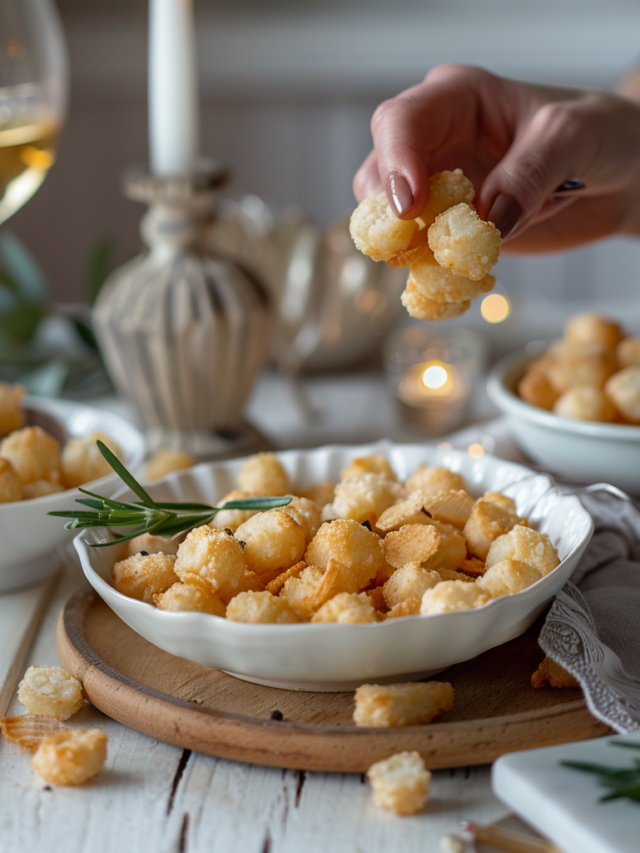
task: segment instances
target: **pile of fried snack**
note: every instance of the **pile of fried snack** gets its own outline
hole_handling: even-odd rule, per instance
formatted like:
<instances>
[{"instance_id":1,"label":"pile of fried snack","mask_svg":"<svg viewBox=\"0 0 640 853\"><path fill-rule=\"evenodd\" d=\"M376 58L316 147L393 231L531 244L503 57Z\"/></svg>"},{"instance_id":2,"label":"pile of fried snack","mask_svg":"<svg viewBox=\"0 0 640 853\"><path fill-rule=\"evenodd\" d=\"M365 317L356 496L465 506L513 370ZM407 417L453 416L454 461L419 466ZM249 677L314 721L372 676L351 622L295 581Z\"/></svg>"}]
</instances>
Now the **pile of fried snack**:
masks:
<instances>
[{"instance_id":1,"label":"pile of fried snack","mask_svg":"<svg viewBox=\"0 0 640 853\"><path fill-rule=\"evenodd\" d=\"M40 497L76 487L111 473L110 467L97 448L96 439L102 440L118 456L121 451L109 437L98 431L84 438L70 438L63 448L56 438L38 426L25 426L25 417L21 403L25 388L0 383L0 504Z\"/></svg>"},{"instance_id":2,"label":"pile of fried snack","mask_svg":"<svg viewBox=\"0 0 640 853\"><path fill-rule=\"evenodd\" d=\"M532 362L518 386L518 393L523 400L563 417L610 423L640 424L640 337L626 336L619 323L595 313L581 313L570 318L565 326L563 338L550 346L543 355Z\"/></svg>"},{"instance_id":3,"label":"pile of fried snack","mask_svg":"<svg viewBox=\"0 0 640 853\"><path fill-rule=\"evenodd\" d=\"M351 216L350 232L356 246L360 251L377 261L385 261L390 267L411 268L402 301L411 316L431 321L457 317L467 311L473 298L491 291L495 284L495 278L489 274L500 256L501 234L493 223L481 219L473 205L475 194L473 185L460 169L433 174L429 181L429 198L420 216L414 220L403 220L396 217L389 204L385 193L363 200Z\"/></svg>"}]
</instances>

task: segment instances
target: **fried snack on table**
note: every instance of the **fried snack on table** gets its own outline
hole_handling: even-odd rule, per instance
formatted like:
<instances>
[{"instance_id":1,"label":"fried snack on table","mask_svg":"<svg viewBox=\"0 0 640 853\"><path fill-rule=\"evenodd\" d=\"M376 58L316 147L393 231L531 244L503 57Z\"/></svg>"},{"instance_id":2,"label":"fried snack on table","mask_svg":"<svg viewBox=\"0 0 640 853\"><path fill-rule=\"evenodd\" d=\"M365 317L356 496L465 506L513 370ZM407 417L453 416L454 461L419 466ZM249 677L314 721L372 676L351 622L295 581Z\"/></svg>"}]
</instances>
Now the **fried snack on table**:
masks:
<instances>
[{"instance_id":1,"label":"fried snack on table","mask_svg":"<svg viewBox=\"0 0 640 853\"><path fill-rule=\"evenodd\" d=\"M600 387L593 385L576 385L565 392L559 397L553 408L553 412L560 417L599 422L614 422L617 416L617 410L611 401Z\"/></svg>"},{"instance_id":2,"label":"fried snack on table","mask_svg":"<svg viewBox=\"0 0 640 853\"><path fill-rule=\"evenodd\" d=\"M125 543L124 550L121 555L121 559L139 554L143 556L154 554L176 555L180 546L180 542L176 539L171 539L161 536L157 536L147 533L143 533Z\"/></svg>"},{"instance_id":3,"label":"fried snack on table","mask_svg":"<svg viewBox=\"0 0 640 853\"><path fill-rule=\"evenodd\" d=\"M0 503L8 503L21 500L22 496L22 485L17 473L9 460L0 456Z\"/></svg>"},{"instance_id":4,"label":"fried snack on table","mask_svg":"<svg viewBox=\"0 0 640 853\"><path fill-rule=\"evenodd\" d=\"M274 496L287 495L290 490L289 478L283 466L273 453L268 452L256 454L246 459L241 468L238 478L238 485L239 489L258 496L263 495Z\"/></svg>"},{"instance_id":5,"label":"fried snack on table","mask_svg":"<svg viewBox=\"0 0 640 853\"><path fill-rule=\"evenodd\" d=\"M402 618L402 617L420 615L421 597L413 596L397 604L387 612L385 618L388 619Z\"/></svg>"},{"instance_id":6,"label":"fried snack on table","mask_svg":"<svg viewBox=\"0 0 640 853\"><path fill-rule=\"evenodd\" d=\"M220 617L225 617L225 605L212 589L210 584L194 575L186 578L184 582L175 583L166 591L155 596L154 603L159 610L175 612L197 612L206 613Z\"/></svg>"},{"instance_id":7,"label":"fried snack on table","mask_svg":"<svg viewBox=\"0 0 640 853\"><path fill-rule=\"evenodd\" d=\"M506 559L489 567L486 571L477 581L477 585L484 591L494 598L514 594L532 585L543 577L538 569L523 562L511 559Z\"/></svg>"},{"instance_id":8,"label":"fried snack on table","mask_svg":"<svg viewBox=\"0 0 640 853\"><path fill-rule=\"evenodd\" d=\"M424 501L429 499L421 493L417 491L411 493L407 499L391 506L384 511L376 521L376 530L384 533L388 533L397 530L407 524L425 524L430 520L430 516L423 510Z\"/></svg>"},{"instance_id":9,"label":"fried snack on table","mask_svg":"<svg viewBox=\"0 0 640 853\"><path fill-rule=\"evenodd\" d=\"M428 236L429 245L439 264L457 274L478 281L484 278L497 262L500 254L501 236L499 231L493 223L482 220L475 210L465 203L461 203L449 208L437 216L433 224L429 227Z\"/></svg>"},{"instance_id":10,"label":"fried snack on table","mask_svg":"<svg viewBox=\"0 0 640 853\"><path fill-rule=\"evenodd\" d=\"M409 563L416 563L422 567L435 561L437 554L442 542L442 536L432 525L408 524L395 531L389 533L383 541L385 558L389 564L399 569Z\"/></svg>"},{"instance_id":11,"label":"fried snack on table","mask_svg":"<svg viewBox=\"0 0 640 853\"><path fill-rule=\"evenodd\" d=\"M192 467L196 464L196 459L190 454L180 450L162 449L155 453L153 457L146 463L146 478L150 481L156 481L161 479L171 473L181 470L185 470Z\"/></svg>"},{"instance_id":12,"label":"fried snack on table","mask_svg":"<svg viewBox=\"0 0 640 853\"><path fill-rule=\"evenodd\" d=\"M313 616L311 621L315 623L320 622L331 622L347 624L373 623L377 621L377 613L366 593L348 593L344 592L337 595L325 603Z\"/></svg>"},{"instance_id":13,"label":"fried snack on table","mask_svg":"<svg viewBox=\"0 0 640 853\"><path fill-rule=\"evenodd\" d=\"M282 507L282 511L290 515L303 529L307 545L311 541L317 532L321 524L321 513L320 509L316 503L308 498L300 497L293 497L290 503L286 506Z\"/></svg>"},{"instance_id":14,"label":"fried snack on table","mask_svg":"<svg viewBox=\"0 0 640 853\"><path fill-rule=\"evenodd\" d=\"M538 369L530 369L519 382L517 387L518 395L526 402L532 405L551 411L559 397L560 393L556 390L542 370Z\"/></svg>"},{"instance_id":15,"label":"fried snack on table","mask_svg":"<svg viewBox=\"0 0 640 853\"><path fill-rule=\"evenodd\" d=\"M291 624L300 621L298 616L285 599L273 595L266 590L259 592L243 592L235 596L229 603L226 613L226 618L232 621L247 623L254 623Z\"/></svg>"},{"instance_id":16,"label":"fried snack on table","mask_svg":"<svg viewBox=\"0 0 640 853\"><path fill-rule=\"evenodd\" d=\"M232 598L242 592L258 592L267 589L267 587L261 578L254 572L247 569L240 578L236 587L226 586L216 592L217 595L226 607Z\"/></svg>"},{"instance_id":17,"label":"fried snack on table","mask_svg":"<svg viewBox=\"0 0 640 853\"><path fill-rule=\"evenodd\" d=\"M32 760L32 766L44 781L52 785L73 786L83 784L97 775L104 764L107 754L107 735L102 730L95 729L70 729L56 734L43 740Z\"/></svg>"},{"instance_id":18,"label":"fried snack on table","mask_svg":"<svg viewBox=\"0 0 640 853\"><path fill-rule=\"evenodd\" d=\"M303 560L297 563L293 566L277 575L273 580L266 584L266 590L274 595L278 595L290 578L297 578L307 566L306 562Z\"/></svg>"},{"instance_id":19,"label":"fried snack on table","mask_svg":"<svg viewBox=\"0 0 640 853\"><path fill-rule=\"evenodd\" d=\"M486 561L487 570L506 559L510 559L525 563L537 569L544 577L561 563L557 552L547 535L530 528L518 524L509 532L496 539L489 550Z\"/></svg>"},{"instance_id":20,"label":"fried snack on table","mask_svg":"<svg viewBox=\"0 0 640 853\"><path fill-rule=\"evenodd\" d=\"M595 343L573 345L561 355L553 360L546 369L546 375L554 389L561 394L576 385L596 385L600 387L604 386L606 381L619 369L614 351Z\"/></svg>"},{"instance_id":21,"label":"fried snack on table","mask_svg":"<svg viewBox=\"0 0 640 853\"><path fill-rule=\"evenodd\" d=\"M19 385L13 386L0 381L0 437L7 435L13 431L21 429L24 425L24 413L21 407L21 402L25 392L25 388Z\"/></svg>"},{"instance_id":22,"label":"fried snack on table","mask_svg":"<svg viewBox=\"0 0 640 853\"><path fill-rule=\"evenodd\" d=\"M334 484L328 482L324 482L300 491L300 496L312 500L321 508L328 504L331 504L334 498L335 488Z\"/></svg>"},{"instance_id":23,"label":"fried snack on table","mask_svg":"<svg viewBox=\"0 0 640 853\"><path fill-rule=\"evenodd\" d=\"M21 495L23 500L27 500L50 495L65 490L65 487L53 477L52 479L39 480L22 486Z\"/></svg>"},{"instance_id":24,"label":"fried snack on table","mask_svg":"<svg viewBox=\"0 0 640 853\"><path fill-rule=\"evenodd\" d=\"M476 557L469 557L463 561L460 567L460 571L474 578L478 578L486 573L486 567L485 562Z\"/></svg>"},{"instance_id":25,"label":"fried snack on table","mask_svg":"<svg viewBox=\"0 0 640 853\"><path fill-rule=\"evenodd\" d=\"M287 578L279 593L279 597L288 603L291 608L297 613L301 620L306 621L312 617L316 609L315 602L326 569L315 566L307 566L294 576Z\"/></svg>"},{"instance_id":26,"label":"fried snack on table","mask_svg":"<svg viewBox=\"0 0 640 853\"><path fill-rule=\"evenodd\" d=\"M423 569L418 562L410 562L395 571L382 587L383 594L387 605L390 609L411 598L417 598L421 601L424 591L443 581L437 571Z\"/></svg>"},{"instance_id":27,"label":"fried snack on table","mask_svg":"<svg viewBox=\"0 0 640 853\"><path fill-rule=\"evenodd\" d=\"M244 557L248 567L262 577L268 575L275 576L279 570L286 570L298 562L303 558L307 542L304 528L289 514L282 509L273 509L255 515L238 527L235 533L236 540L243 543Z\"/></svg>"},{"instance_id":28,"label":"fried snack on table","mask_svg":"<svg viewBox=\"0 0 640 853\"><path fill-rule=\"evenodd\" d=\"M39 426L22 428L11 433L0 442L0 455L10 461L23 485L51 478L58 480L61 460L61 448L59 442Z\"/></svg>"},{"instance_id":29,"label":"fried snack on table","mask_svg":"<svg viewBox=\"0 0 640 853\"><path fill-rule=\"evenodd\" d=\"M365 684L355 690L355 700L354 721L358 727L397 727L426 724L430 722L439 714L450 710L453 703L453 688L449 682L428 681L386 685Z\"/></svg>"},{"instance_id":30,"label":"fried snack on table","mask_svg":"<svg viewBox=\"0 0 640 853\"><path fill-rule=\"evenodd\" d=\"M566 322L564 330L564 338L567 342L575 344L592 343L597 343L609 349L615 349L621 340L623 335L620 325L614 321L596 313L586 312L574 315Z\"/></svg>"},{"instance_id":31,"label":"fried snack on table","mask_svg":"<svg viewBox=\"0 0 640 853\"><path fill-rule=\"evenodd\" d=\"M137 554L117 561L112 570L112 579L115 590L127 596L148 603L153 603L155 596L164 592L180 580L175 570L176 555L156 554Z\"/></svg>"},{"instance_id":32,"label":"fried snack on table","mask_svg":"<svg viewBox=\"0 0 640 853\"><path fill-rule=\"evenodd\" d=\"M498 493L487 493L476 501L464 528L468 551L471 555L486 561L487 555L492 543L500 536L506 533L518 524L526 523L526 519L519 517L514 502Z\"/></svg>"},{"instance_id":33,"label":"fried snack on table","mask_svg":"<svg viewBox=\"0 0 640 853\"><path fill-rule=\"evenodd\" d=\"M479 280L473 280L465 276L457 274L451 270L439 265L434 254L424 255L420 261L411 266L410 280L425 298L442 303L462 303L475 298L492 290L496 282L496 278L488 273Z\"/></svg>"},{"instance_id":34,"label":"fried snack on table","mask_svg":"<svg viewBox=\"0 0 640 853\"><path fill-rule=\"evenodd\" d=\"M640 366L632 366L623 369L610 378L604 386L605 393L625 419L633 423L640 423Z\"/></svg>"},{"instance_id":35,"label":"fried snack on table","mask_svg":"<svg viewBox=\"0 0 640 853\"><path fill-rule=\"evenodd\" d=\"M531 683L534 688L541 688L547 685L556 688L569 688L580 687L579 683L576 678L559 664L546 655L545 657L531 677Z\"/></svg>"},{"instance_id":36,"label":"fried snack on table","mask_svg":"<svg viewBox=\"0 0 640 853\"><path fill-rule=\"evenodd\" d=\"M84 699L82 686L80 682L62 668L55 666L46 667L40 666L32 666L27 669L19 686L17 695L19 700L32 714L45 715L63 721L75 714L82 706Z\"/></svg>"},{"instance_id":37,"label":"fried snack on table","mask_svg":"<svg viewBox=\"0 0 640 853\"><path fill-rule=\"evenodd\" d=\"M435 495L429 495L425 492L421 492L423 508L434 520L454 526L462 530L471 514L475 502L472 496L463 489L453 489L446 491L442 491Z\"/></svg>"},{"instance_id":38,"label":"fried snack on table","mask_svg":"<svg viewBox=\"0 0 640 853\"><path fill-rule=\"evenodd\" d=\"M249 510L225 509L216 514L209 524L209 526L223 529L228 529L235 532L240 525L258 513L258 510ZM225 503L238 500L243 500L253 496L249 492L238 489L230 492L220 501L215 506L222 507Z\"/></svg>"},{"instance_id":39,"label":"fried snack on table","mask_svg":"<svg viewBox=\"0 0 640 853\"><path fill-rule=\"evenodd\" d=\"M383 190L377 197L364 199L352 214L350 221L350 234L357 248L364 254L376 261L385 261L408 248L411 239L418 228L418 223L414 220L402 220L396 217L388 203L386 194Z\"/></svg>"},{"instance_id":40,"label":"fried snack on table","mask_svg":"<svg viewBox=\"0 0 640 853\"><path fill-rule=\"evenodd\" d=\"M461 475L453 472L446 468L433 466L421 463L406 481L405 485L409 492L420 491L427 496L435 496L444 491L459 490L465 490L465 484Z\"/></svg>"},{"instance_id":41,"label":"fried snack on table","mask_svg":"<svg viewBox=\"0 0 640 853\"><path fill-rule=\"evenodd\" d=\"M381 540L376 534L353 520L339 520L323 524L307 549L304 558L308 565L324 568L328 565L330 559L334 559L351 569L358 579L361 588L367 585L386 565Z\"/></svg>"},{"instance_id":42,"label":"fried snack on table","mask_svg":"<svg viewBox=\"0 0 640 853\"><path fill-rule=\"evenodd\" d=\"M335 496L333 502L333 508L338 518L352 519L360 523L373 517L374 521L390 506L405 494L404 488L394 480L388 480L384 474L367 473L359 476L342 480L335 488Z\"/></svg>"},{"instance_id":43,"label":"fried snack on table","mask_svg":"<svg viewBox=\"0 0 640 853\"><path fill-rule=\"evenodd\" d=\"M425 296L410 274L406 287L401 296L401 302L412 317L423 320L436 321L458 317L465 313L471 306L471 301L465 301L458 303L440 302Z\"/></svg>"},{"instance_id":44,"label":"fried snack on table","mask_svg":"<svg viewBox=\"0 0 640 853\"><path fill-rule=\"evenodd\" d=\"M40 714L25 714L12 717L4 717L0 719L0 730L7 740L30 752L35 752L44 739L66 729L62 723L53 717Z\"/></svg>"},{"instance_id":45,"label":"fried snack on table","mask_svg":"<svg viewBox=\"0 0 640 853\"><path fill-rule=\"evenodd\" d=\"M475 190L472 183L463 173L461 169L450 171L446 170L432 175L429 180L429 195L427 203L419 218L427 229L432 225L438 215L459 204L464 203L471 207L475 196Z\"/></svg>"},{"instance_id":46,"label":"fried snack on table","mask_svg":"<svg viewBox=\"0 0 640 853\"><path fill-rule=\"evenodd\" d=\"M183 581L195 576L209 583L213 591L220 593L234 590L247 567L243 547L230 532L204 525L190 531L179 547L175 561L175 572L179 579Z\"/></svg>"},{"instance_id":47,"label":"fried snack on table","mask_svg":"<svg viewBox=\"0 0 640 853\"><path fill-rule=\"evenodd\" d=\"M456 611L461 610L474 609L482 606L490 600L490 596L486 593L474 581L468 582L460 580L444 581L433 588L425 591L422 599L420 611L422 615Z\"/></svg>"},{"instance_id":48,"label":"fried snack on table","mask_svg":"<svg viewBox=\"0 0 640 853\"><path fill-rule=\"evenodd\" d=\"M387 480L393 481L397 481L397 477L389 462L382 453L377 453L353 459L346 468L341 471L340 480L345 480L355 477L359 477L365 474L383 474Z\"/></svg>"},{"instance_id":49,"label":"fried snack on table","mask_svg":"<svg viewBox=\"0 0 640 853\"><path fill-rule=\"evenodd\" d=\"M62 449L61 456L61 470L62 478L65 488L75 488L93 480L112 474L112 468L102 455L96 443L99 439L120 459L121 451L118 445L107 435L101 431L97 430L87 436L79 438L70 438Z\"/></svg>"},{"instance_id":50,"label":"fried snack on table","mask_svg":"<svg viewBox=\"0 0 640 853\"><path fill-rule=\"evenodd\" d=\"M636 366L640 366L640 337L635 337L629 336L620 341L616 349L616 357L621 368Z\"/></svg>"},{"instance_id":51,"label":"fried snack on table","mask_svg":"<svg viewBox=\"0 0 640 853\"><path fill-rule=\"evenodd\" d=\"M359 579L350 568L333 559L330 559L317 586L312 602L313 609L317 610L325 603L341 593L355 593L359 591L360 587Z\"/></svg>"},{"instance_id":52,"label":"fried snack on table","mask_svg":"<svg viewBox=\"0 0 640 853\"><path fill-rule=\"evenodd\" d=\"M374 802L376 806L393 812L398 815L413 815L422 811L428 800L431 775L418 752L409 752L405 751L373 764L366 773L372 785Z\"/></svg>"}]
</instances>

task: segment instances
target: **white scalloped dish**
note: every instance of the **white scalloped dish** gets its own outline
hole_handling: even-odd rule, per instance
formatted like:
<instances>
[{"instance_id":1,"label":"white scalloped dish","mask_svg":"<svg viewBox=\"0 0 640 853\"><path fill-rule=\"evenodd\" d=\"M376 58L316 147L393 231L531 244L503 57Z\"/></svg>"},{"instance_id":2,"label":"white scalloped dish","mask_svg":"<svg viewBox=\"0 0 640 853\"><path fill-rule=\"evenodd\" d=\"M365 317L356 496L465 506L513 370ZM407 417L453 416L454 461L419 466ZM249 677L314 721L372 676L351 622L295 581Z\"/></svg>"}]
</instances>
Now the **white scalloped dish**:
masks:
<instances>
[{"instance_id":1,"label":"white scalloped dish","mask_svg":"<svg viewBox=\"0 0 640 853\"><path fill-rule=\"evenodd\" d=\"M87 580L119 617L145 639L171 654L226 671L238 677L274 687L313 691L351 690L360 683L416 679L464 661L523 633L570 577L591 537L594 522L575 496L562 496L547 475L535 475L526 467L485 455L475 460L464 452L419 445L383 444L287 451L277 454L293 482L302 488L327 480L338 481L340 471L354 458L374 452L384 452L402 481L421 463L446 466L462 475L471 491L478 495L488 490L501 491L515 499L519 514L528 517L531 523L550 537L562 560L560 566L529 588L514 595L498 598L475 610L400 618L374 624L307 623L290 625L240 623L200 613L162 611L117 592L110 583L111 571L120 548L91 548L90 544L105 540L99 530L85 530L74 540ZM202 465L170 476L149 489L151 496L164 501L204 501L212 505L235 486L242 459Z\"/></svg>"}]
</instances>

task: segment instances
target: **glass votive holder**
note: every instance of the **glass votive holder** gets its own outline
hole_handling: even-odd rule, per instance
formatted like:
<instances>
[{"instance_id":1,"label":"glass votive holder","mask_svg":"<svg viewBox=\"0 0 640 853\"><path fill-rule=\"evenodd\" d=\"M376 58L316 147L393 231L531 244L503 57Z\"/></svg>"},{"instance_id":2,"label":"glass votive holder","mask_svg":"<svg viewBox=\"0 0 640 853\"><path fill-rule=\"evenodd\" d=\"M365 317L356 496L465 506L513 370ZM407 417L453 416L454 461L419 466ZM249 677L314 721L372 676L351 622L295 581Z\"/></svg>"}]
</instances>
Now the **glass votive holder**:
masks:
<instances>
[{"instance_id":1,"label":"glass votive holder","mask_svg":"<svg viewBox=\"0 0 640 853\"><path fill-rule=\"evenodd\" d=\"M455 429L464 422L474 382L486 367L487 345L483 336L470 330L459 328L444 329L423 324L410 324L390 336L385 345L385 370L389 390L398 400L403 418L408 422L422 427L435 436Z\"/></svg>"}]
</instances>

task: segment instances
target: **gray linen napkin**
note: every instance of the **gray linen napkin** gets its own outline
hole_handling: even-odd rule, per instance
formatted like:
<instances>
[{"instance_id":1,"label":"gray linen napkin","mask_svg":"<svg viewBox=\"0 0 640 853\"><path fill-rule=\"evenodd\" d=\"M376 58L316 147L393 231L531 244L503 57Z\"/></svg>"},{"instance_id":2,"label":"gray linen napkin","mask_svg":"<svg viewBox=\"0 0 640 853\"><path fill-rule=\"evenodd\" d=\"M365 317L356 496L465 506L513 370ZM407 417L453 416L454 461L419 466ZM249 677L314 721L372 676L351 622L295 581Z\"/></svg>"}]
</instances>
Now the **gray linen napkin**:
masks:
<instances>
[{"instance_id":1,"label":"gray linen napkin","mask_svg":"<svg viewBox=\"0 0 640 853\"><path fill-rule=\"evenodd\" d=\"M633 505L607 493L595 493L579 497L596 524L594 535L576 571L552 604L539 638L539 644L545 653L576 677L582 688L589 709L596 717L620 733L640 730L640 510Z\"/></svg>"}]
</instances>

